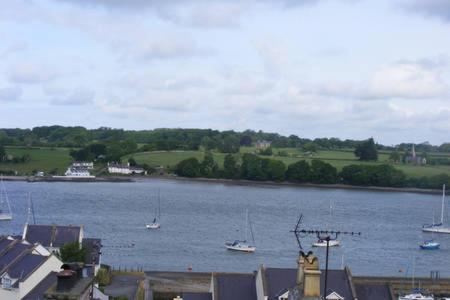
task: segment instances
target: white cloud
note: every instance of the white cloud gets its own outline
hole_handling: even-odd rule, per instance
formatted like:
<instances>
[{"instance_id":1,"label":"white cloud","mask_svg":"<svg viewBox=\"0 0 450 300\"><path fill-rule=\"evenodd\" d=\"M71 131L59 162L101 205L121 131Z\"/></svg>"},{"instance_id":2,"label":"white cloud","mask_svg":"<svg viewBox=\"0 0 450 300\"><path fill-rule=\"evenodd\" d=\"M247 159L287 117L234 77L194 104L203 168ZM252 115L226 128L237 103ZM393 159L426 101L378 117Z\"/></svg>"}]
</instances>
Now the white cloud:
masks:
<instances>
[{"instance_id":1,"label":"white cloud","mask_svg":"<svg viewBox=\"0 0 450 300\"><path fill-rule=\"evenodd\" d=\"M428 17L434 17L444 20L442 21L450 22L450 1L446 0L409 0L400 2L400 5L409 11Z\"/></svg>"},{"instance_id":2,"label":"white cloud","mask_svg":"<svg viewBox=\"0 0 450 300\"><path fill-rule=\"evenodd\" d=\"M21 96L23 91L21 90L23 89L18 86L14 86L10 87L0 88L0 101L14 101L19 100L19 99Z\"/></svg>"},{"instance_id":3,"label":"white cloud","mask_svg":"<svg viewBox=\"0 0 450 300\"><path fill-rule=\"evenodd\" d=\"M15 65L10 69L9 74L9 80L14 83L21 84L33 84L42 83L51 80L55 78L57 74L53 71L47 67L42 66L35 63L21 63Z\"/></svg>"},{"instance_id":4,"label":"white cloud","mask_svg":"<svg viewBox=\"0 0 450 300\"><path fill-rule=\"evenodd\" d=\"M51 104L58 105L82 105L91 104L93 101L95 93L92 90L80 87L75 89L72 92L67 95L60 95L57 97L52 98L51 103Z\"/></svg>"},{"instance_id":5,"label":"white cloud","mask_svg":"<svg viewBox=\"0 0 450 300\"><path fill-rule=\"evenodd\" d=\"M327 96L366 99L389 99L393 98L414 99L421 99L440 98L449 96L448 89L448 85L443 78L440 68L443 65L436 65L434 60L421 60L419 61L401 61L396 63L383 66L374 72L371 77L365 81L353 82L342 82L338 81L329 83L321 84L314 91L318 93Z\"/></svg>"}]
</instances>

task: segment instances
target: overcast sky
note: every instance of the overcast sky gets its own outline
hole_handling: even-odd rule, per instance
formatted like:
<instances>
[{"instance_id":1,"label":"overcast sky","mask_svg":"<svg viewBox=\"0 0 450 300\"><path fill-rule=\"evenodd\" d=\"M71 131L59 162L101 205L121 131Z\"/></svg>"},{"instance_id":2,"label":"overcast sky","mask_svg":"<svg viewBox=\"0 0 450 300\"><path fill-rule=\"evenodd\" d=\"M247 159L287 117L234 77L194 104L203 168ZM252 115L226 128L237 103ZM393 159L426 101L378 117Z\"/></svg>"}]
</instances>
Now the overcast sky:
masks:
<instances>
[{"instance_id":1,"label":"overcast sky","mask_svg":"<svg viewBox=\"0 0 450 300\"><path fill-rule=\"evenodd\" d=\"M0 12L0 126L27 128L44 125L79 125L91 128L103 126L130 129L150 129L164 127L230 129L239 130L250 129L298 135L302 137L332 137L361 139L373 136L379 142L386 144L429 141L434 144L450 141L450 0L156 0L15 0L2 2Z\"/></svg>"}]
</instances>

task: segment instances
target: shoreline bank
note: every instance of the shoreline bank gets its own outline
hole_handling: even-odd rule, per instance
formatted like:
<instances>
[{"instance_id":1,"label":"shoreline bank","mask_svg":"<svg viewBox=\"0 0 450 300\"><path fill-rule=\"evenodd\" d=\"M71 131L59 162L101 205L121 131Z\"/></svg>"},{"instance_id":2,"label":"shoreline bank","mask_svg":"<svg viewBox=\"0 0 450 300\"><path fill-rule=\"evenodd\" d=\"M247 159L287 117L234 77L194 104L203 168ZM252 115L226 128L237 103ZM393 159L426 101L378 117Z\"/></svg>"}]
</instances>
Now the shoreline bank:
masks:
<instances>
[{"instance_id":1,"label":"shoreline bank","mask_svg":"<svg viewBox=\"0 0 450 300\"><path fill-rule=\"evenodd\" d=\"M135 176L131 177L125 176L107 176L91 178L71 178L57 177L59 178L49 177L23 176L3 176L3 180L8 181L44 182L106 182L110 183L119 182L138 182L154 180L165 180L189 182L195 182L212 183L228 185L245 186L260 186L283 187L299 187L316 188L335 189L358 190L389 192L396 192L422 194L431 194L433 195L442 193L442 189L435 189L403 188L387 187L365 186L357 186L341 184L323 184L303 183L283 182L261 181L240 180L232 179L202 178L192 178L173 176Z\"/></svg>"}]
</instances>

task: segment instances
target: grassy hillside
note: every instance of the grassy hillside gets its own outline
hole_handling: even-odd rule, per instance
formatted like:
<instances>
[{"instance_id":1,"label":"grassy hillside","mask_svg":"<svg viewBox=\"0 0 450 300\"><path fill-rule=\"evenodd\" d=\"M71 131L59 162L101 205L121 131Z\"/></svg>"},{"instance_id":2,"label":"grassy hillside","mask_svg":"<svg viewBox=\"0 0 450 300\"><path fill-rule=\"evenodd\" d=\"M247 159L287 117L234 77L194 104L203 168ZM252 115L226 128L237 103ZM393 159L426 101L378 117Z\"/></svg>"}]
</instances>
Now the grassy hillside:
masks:
<instances>
[{"instance_id":1,"label":"grassy hillside","mask_svg":"<svg viewBox=\"0 0 450 300\"><path fill-rule=\"evenodd\" d=\"M31 174L33 170L43 171L47 173L56 168L61 172L65 170L72 160L69 154L70 150L67 148L36 148L14 147L6 147L6 151L7 155L12 155L15 157L20 157L25 154L29 154L31 157L30 161L23 163L10 163L0 162L0 170L5 171L9 170L18 172L21 174Z\"/></svg>"},{"instance_id":2,"label":"grassy hillside","mask_svg":"<svg viewBox=\"0 0 450 300\"><path fill-rule=\"evenodd\" d=\"M300 160L312 161L312 159L320 159L335 166L339 170L348 165L353 164L380 164L388 162L389 152L383 151L379 153L378 161L374 162L360 162L351 149L347 150L331 151L320 151L312 155L306 154L302 151L296 148L282 148L278 149L273 149L273 155L269 158L280 160L288 165ZM152 166L160 166L169 167L174 166L182 160L192 157L202 160L204 155L202 151L157 151L155 152L144 152L126 156L122 159L126 160L131 156L140 164L146 163ZM413 177L430 176L445 173L450 174L450 166L420 166L399 164L394 166L404 172L408 176ZM213 152L214 159L222 166L225 154L221 153ZM241 147L241 154L255 152L255 148L251 147ZM446 153L432 154L441 157L450 155ZM283 151L287 153L287 156L281 156L277 154Z\"/></svg>"}]
</instances>

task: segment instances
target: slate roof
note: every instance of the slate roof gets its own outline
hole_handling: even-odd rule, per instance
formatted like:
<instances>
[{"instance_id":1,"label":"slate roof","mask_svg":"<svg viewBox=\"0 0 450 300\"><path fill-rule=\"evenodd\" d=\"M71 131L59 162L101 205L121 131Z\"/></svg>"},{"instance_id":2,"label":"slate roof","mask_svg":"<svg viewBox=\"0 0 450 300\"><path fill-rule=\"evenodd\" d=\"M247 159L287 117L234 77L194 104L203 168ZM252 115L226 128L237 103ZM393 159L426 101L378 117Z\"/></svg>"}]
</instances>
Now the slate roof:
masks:
<instances>
[{"instance_id":1,"label":"slate roof","mask_svg":"<svg viewBox=\"0 0 450 300\"><path fill-rule=\"evenodd\" d=\"M87 248L85 262L87 264L92 264L94 260L94 264L98 265L100 260L101 250L102 245L101 244L101 239L93 238L84 238L82 242L82 245L86 250Z\"/></svg>"},{"instance_id":2,"label":"slate roof","mask_svg":"<svg viewBox=\"0 0 450 300\"><path fill-rule=\"evenodd\" d=\"M22 255L24 255L26 251L34 247L33 246L33 245L26 244L20 243L22 242L15 240L17 241L12 241L15 243L10 244L9 247L4 249L0 255L0 270L2 270Z\"/></svg>"},{"instance_id":3,"label":"slate roof","mask_svg":"<svg viewBox=\"0 0 450 300\"><path fill-rule=\"evenodd\" d=\"M334 291L336 292L345 299L353 299L351 288L348 276L346 270L328 270L327 292L327 296ZM321 293L324 286L325 278L325 272L326 271L322 270L321 277Z\"/></svg>"},{"instance_id":4,"label":"slate roof","mask_svg":"<svg viewBox=\"0 0 450 300\"><path fill-rule=\"evenodd\" d=\"M32 243L38 242L45 247L60 247L68 243L79 242L79 239L81 228L80 226L67 226L45 225L28 225L24 239Z\"/></svg>"},{"instance_id":5,"label":"slate roof","mask_svg":"<svg viewBox=\"0 0 450 300\"><path fill-rule=\"evenodd\" d=\"M212 300L212 294L210 293L183 293L182 295L182 299L185 300Z\"/></svg>"},{"instance_id":6,"label":"slate roof","mask_svg":"<svg viewBox=\"0 0 450 300\"><path fill-rule=\"evenodd\" d=\"M270 300L272 299L276 299L290 288L294 287L296 285L297 269L272 268L265 268L265 274L267 289L268 296Z\"/></svg>"},{"instance_id":7,"label":"slate roof","mask_svg":"<svg viewBox=\"0 0 450 300\"><path fill-rule=\"evenodd\" d=\"M216 274L215 277L217 285L217 290L218 300L256 300L256 293L255 278L254 274Z\"/></svg>"},{"instance_id":8,"label":"slate roof","mask_svg":"<svg viewBox=\"0 0 450 300\"><path fill-rule=\"evenodd\" d=\"M270 300L275 299L289 289L293 288L296 284L297 269L268 268L265 268L265 276L268 296ZM327 296L334 291L346 299L353 299L350 283L347 274L345 270L328 270ZM324 286L325 276L325 270L322 270L321 277L321 293Z\"/></svg>"},{"instance_id":9,"label":"slate roof","mask_svg":"<svg viewBox=\"0 0 450 300\"><path fill-rule=\"evenodd\" d=\"M386 284L355 284L355 288L358 300L377 300L381 299L388 300L393 300L391 296L390 287Z\"/></svg>"},{"instance_id":10,"label":"slate roof","mask_svg":"<svg viewBox=\"0 0 450 300\"><path fill-rule=\"evenodd\" d=\"M57 280L57 272L51 272L23 298L21 299L24 300L46 300L45 296L44 298L44 293L51 287L56 284Z\"/></svg>"},{"instance_id":11,"label":"slate roof","mask_svg":"<svg viewBox=\"0 0 450 300\"><path fill-rule=\"evenodd\" d=\"M22 257L11 265L8 268L7 272L10 277L15 278L19 278L21 279L25 278L48 258L47 256L35 255L36 254L27 253Z\"/></svg>"},{"instance_id":12,"label":"slate roof","mask_svg":"<svg viewBox=\"0 0 450 300\"><path fill-rule=\"evenodd\" d=\"M14 243L14 240L11 240L6 237L7 236L2 236L0 239L0 253L4 251L4 249L5 249L13 243Z\"/></svg>"}]
</instances>

